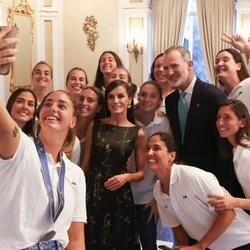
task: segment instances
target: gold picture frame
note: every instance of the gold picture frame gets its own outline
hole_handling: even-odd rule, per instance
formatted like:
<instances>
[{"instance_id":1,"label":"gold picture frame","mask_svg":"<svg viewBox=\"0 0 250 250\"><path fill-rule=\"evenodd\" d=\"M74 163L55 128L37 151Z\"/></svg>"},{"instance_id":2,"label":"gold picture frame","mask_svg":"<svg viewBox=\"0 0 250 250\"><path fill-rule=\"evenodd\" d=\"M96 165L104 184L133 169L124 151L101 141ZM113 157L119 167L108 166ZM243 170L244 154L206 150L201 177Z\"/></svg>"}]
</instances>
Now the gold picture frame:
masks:
<instances>
[{"instance_id":1,"label":"gold picture frame","mask_svg":"<svg viewBox=\"0 0 250 250\"><path fill-rule=\"evenodd\" d=\"M19 41L17 45L18 54L16 56L16 61L12 65L11 72L10 87L10 91L14 91L17 87L29 87L30 83L32 68L32 51L33 37L34 25L33 16L34 12L31 8L27 0L21 0L17 3L13 2L12 6L8 10L8 23L12 25L17 27L19 31L18 33Z\"/></svg>"}]
</instances>

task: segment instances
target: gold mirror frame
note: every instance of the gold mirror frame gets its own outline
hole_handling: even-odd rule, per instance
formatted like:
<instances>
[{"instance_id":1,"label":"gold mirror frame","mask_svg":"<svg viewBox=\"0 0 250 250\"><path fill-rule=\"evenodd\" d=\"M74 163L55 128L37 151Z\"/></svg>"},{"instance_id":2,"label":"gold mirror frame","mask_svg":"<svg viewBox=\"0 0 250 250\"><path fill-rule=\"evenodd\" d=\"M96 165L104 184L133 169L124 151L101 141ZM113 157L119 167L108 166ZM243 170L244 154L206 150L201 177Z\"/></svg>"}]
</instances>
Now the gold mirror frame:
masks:
<instances>
[{"instance_id":1,"label":"gold mirror frame","mask_svg":"<svg viewBox=\"0 0 250 250\"><path fill-rule=\"evenodd\" d=\"M33 16L34 12L31 8L27 0L19 0L19 2L15 4L15 1L13 1L12 7L8 9L8 23L13 26L17 26L18 30L19 30L18 35L20 41L17 45L18 55L17 53L16 60L12 66L11 72L10 87L10 91L14 91L16 88L23 87L30 87L31 76L32 68L32 53L33 35L34 25Z\"/></svg>"}]
</instances>

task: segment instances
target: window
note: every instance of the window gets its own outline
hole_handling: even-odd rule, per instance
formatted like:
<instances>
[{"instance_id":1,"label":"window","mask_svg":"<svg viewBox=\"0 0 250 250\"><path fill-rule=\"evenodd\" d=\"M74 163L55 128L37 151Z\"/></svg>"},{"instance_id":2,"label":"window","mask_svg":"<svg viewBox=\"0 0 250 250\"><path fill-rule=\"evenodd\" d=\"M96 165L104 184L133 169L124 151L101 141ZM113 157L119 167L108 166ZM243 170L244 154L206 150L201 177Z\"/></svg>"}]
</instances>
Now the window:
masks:
<instances>
[{"instance_id":1,"label":"window","mask_svg":"<svg viewBox=\"0 0 250 250\"><path fill-rule=\"evenodd\" d=\"M189 0L187 14L186 22L184 32L183 46L189 50L191 54L194 64L193 69L195 74L202 80L206 82L208 82L207 71L204 63L203 54L201 46L199 29L197 12L196 7L196 0Z\"/></svg>"}]
</instances>

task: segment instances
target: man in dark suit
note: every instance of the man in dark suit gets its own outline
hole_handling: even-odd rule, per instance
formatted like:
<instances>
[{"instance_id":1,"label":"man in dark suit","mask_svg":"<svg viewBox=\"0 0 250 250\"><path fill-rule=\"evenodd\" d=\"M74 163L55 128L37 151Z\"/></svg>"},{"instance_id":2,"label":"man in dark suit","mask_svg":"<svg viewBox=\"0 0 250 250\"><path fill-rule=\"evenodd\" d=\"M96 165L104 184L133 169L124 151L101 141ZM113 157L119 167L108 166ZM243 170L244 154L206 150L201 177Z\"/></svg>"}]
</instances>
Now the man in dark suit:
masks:
<instances>
[{"instance_id":1,"label":"man in dark suit","mask_svg":"<svg viewBox=\"0 0 250 250\"><path fill-rule=\"evenodd\" d=\"M163 65L169 85L177 89L165 98L166 112L169 119L172 132L179 149L179 159L188 165L192 165L215 174L222 185L230 191L238 189L239 185L234 174L232 160L229 161L219 160L220 158L217 145L218 133L216 126L216 121L218 106L227 99L223 91L213 85L203 82L193 74L193 63L189 51L181 46L172 46L166 50L164 54ZM187 115L182 111L184 105Z\"/></svg>"}]
</instances>

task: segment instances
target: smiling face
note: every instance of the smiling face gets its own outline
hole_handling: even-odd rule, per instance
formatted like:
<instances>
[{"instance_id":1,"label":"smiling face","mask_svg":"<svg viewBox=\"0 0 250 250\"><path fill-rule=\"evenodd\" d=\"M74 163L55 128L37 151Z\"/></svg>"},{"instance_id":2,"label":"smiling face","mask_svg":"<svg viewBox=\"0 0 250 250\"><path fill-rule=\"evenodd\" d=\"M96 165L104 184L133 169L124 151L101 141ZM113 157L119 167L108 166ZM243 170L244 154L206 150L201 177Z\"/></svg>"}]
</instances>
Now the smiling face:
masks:
<instances>
[{"instance_id":1,"label":"smiling face","mask_svg":"<svg viewBox=\"0 0 250 250\"><path fill-rule=\"evenodd\" d=\"M100 59L100 71L104 74L108 74L106 73L110 74L111 73L113 69L117 67L117 64L114 57L111 53L105 53L105 55L104 53Z\"/></svg>"},{"instance_id":2,"label":"smiling face","mask_svg":"<svg viewBox=\"0 0 250 250\"><path fill-rule=\"evenodd\" d=\"M100 111L101 110L101 106L98 101L98 97L96 93L92 90L87 88L88 89L84 89L80 95L77 105L77 114L79 118L91 118L91 119L95 117L96 113Z\"/></svg>"},{"instance_id":3,"label":"smiling face","mask_svg":"<svg viewBox=\"0 0 250 250\"><path fill-rule=\"evenodd\" d=\"M166 83L167 79L166 75L163 68L163 55L159 57L158 57L155 62L153 72L155 79L158 83L162 84Z\"/></svg>"},{"instance_id":4,"label":"smiling face","mask_svg":"<svg viewBox=\"0 0 250 250\"><path fill-rule=\"evenodd\" d=\"M243 119L239 119L236 115L232 110L230 106L223 106L221 107L220 107L218 112L217 117L216 125L220 135L223 138L227 138L232 145L234 146L236 145L235 138L236 133L240 130L239 129L244 127L245 125L245 120Z\"/></svg>"},{"instance_id":5,"label":"smiling face","mask_svg":"<svg viewBox=\"0 0 250 250\"><path fill-rule=\"evenodd\" d=\"M160 106L162 101L162 97L158 89L152 84L145 84L140 88L140 92L138 94L138 102L140 113L141 111L146 112L151 112L149 111L155 112L156 109Z\"/></svg>"},{"instance_id":6,"label":"smiling face","mask_svg":"<svg viewBox=\"0 0 250 250\"><path fill-rule=\"evenodd\" d=\"M169 169L170 170L175 159L176 154L175 151L169 152L169 151L166 145L161 139L162 138L158 135L152 135L154 136L150 137L146 145L146 161L147 167L151 170L156 173Z\"/></svg>"},{"instance_id":7,"label":"smiling face","mask_svg":"<svg viewBox=\"0 0 250 250\"><path fill-rule=\"evenodd\" d=\"M33 95L29 92L27 91L23 91L17 96L12 106L11 112L10 113L12 117L17 123L20 128L23 128L27 122L34 118L33 117L35 112L35 99Z\"/></svg>"},{"instance_id":8,"label":"smiling face","mask_svg":"<svg viewBox=\"0 0 250 250\"><path fill-rule=\"evenodd\" d=\"M48 87L52 82L52 74L51 70L49 66L45 64L37 64L34 69L33 71L32 78L32 84L34 89L47 89Z\"/></svg>"},{"instance_id":9,"label":"smiling face","mask_svg":"<svg viewBox=\"0 0 250 250\"><path fill-rule=\"evenodd\" d=\"M131 82L130 81L129 78L128 73L125 69L121 68L116 68L112 71L109 81L109 83L115 80L121 80L127 83Z\"/></svg>"},{"instance_id":10,"label":"smiling face","mask_svg":"<svg viewBox=\"0 0 250 250\"><path fill-rule=\"evenodd\" d=\"M237 71L241 69L241 63L236 63L231 53L230 53L226 51L222 51L221 53L217 54L215 61L215 65L214 67L215 73L219 81L220 80L222 82L232 79L238 79L238 82L240 82L240 80L238 76Z\"/></svg>"},{"instance_id":11,"label":"smiling face","mask_svg":"<svg viewBox=\"0 0 250 250\"><path fill-rule=\"evenodd\" d=\"M163 59L164 69L164 73L166 74L167 80L171 87L178 88L182 89L180 90L185 90L190 83L193 77L192 68L193 64L191 60L189 61L184 60L181 54L178 50L172 50L165 54Z\"/></svg>"},{"instance_id":12,"label":"smiling face","mask_svg":"<svg viewBox=\"0 0 250 250\"><path fill-rule=\"evenodd\" d=\"M73 104L71 100L67 94L62 91L55 91L48 95L42 104L39 114L39 123L42 129L50 130L52 129L58 131L62 131L67 132L69 129L74 127L76 122L76 118L74 114L74 109Z\"/></svg>"},{"instance_id":13,"label":"smiling face","mask_svg":"<svg viewBox=\"0 0 250 250\"><path fill-rule=\"evenodd\" d=\"M111 90L107 97L107 102L108 108L112 115L113 114L118 114L127 113L128 106L131 104L132 98L128 96L128 94L126 90L123 86L117 86L119 87L115 87L112 91Z\"/></svg>"},{"instance_id":14,"label":"smiling face","mask_svg":"<svg viewBox=\"0 0 250 250\"><path fill-rule=\"evenodd\" d=\"M87 84L86 80L86 76L84 72L81 70L76 69L71 71L68 77L68 79L66 83L67 88L69 93L72 98L72 99L76 100L78 99L80 94L83 89Z\"/></svg>"}]
</instances>

